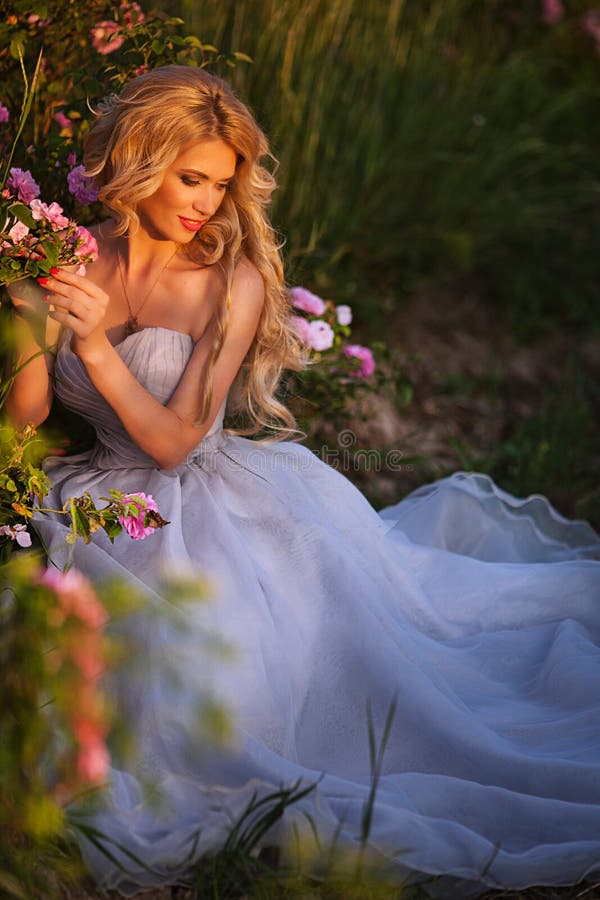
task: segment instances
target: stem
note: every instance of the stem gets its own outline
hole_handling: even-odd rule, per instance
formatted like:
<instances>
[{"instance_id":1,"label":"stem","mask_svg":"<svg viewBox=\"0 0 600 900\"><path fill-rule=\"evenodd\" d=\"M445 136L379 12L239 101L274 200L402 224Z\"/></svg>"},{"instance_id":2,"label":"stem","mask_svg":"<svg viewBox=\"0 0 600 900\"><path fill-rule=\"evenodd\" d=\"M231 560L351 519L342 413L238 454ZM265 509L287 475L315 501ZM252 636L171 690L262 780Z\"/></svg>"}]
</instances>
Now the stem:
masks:
<instances>
[{"instance_id":1,"label":"stem","mask_svg":"<svg viewBox=\"0 0 600 900\"><path fill-rule=\"evenodd\" d=\"M20 138L30 111L40 71L43 51L40 51L32 79L30 85L29 83L23 60L23 56L21 50L19 50L19 60L21 67L25 87L22 105L16 134L6 161L3 175L0 184L0 189L4 188L6 183L17 144Z\"/></svg>"}]
</instances>

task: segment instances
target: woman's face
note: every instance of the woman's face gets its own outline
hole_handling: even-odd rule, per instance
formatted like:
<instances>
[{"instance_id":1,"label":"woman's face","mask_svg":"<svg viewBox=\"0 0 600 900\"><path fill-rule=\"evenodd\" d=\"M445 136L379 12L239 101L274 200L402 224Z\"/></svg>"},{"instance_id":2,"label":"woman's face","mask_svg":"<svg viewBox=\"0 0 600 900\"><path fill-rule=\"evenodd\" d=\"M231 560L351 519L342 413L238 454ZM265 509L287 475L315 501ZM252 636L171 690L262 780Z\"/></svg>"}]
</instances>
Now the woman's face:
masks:
<instances>
[{"instance_id":1,"label":"woman's face","mask_svg":"<svg viewBox=\"0 0 600 900\"><path fill-rule=\"evenodd\" d=\"M200 142L191 142L184 145L174 162L166 169L163 181L155 193L138 204L138 212L141 224L151 237L183 244L189 242L218 209L235 174L237 158L234 150L219 139Z\"/></svg>"}]
</instances>

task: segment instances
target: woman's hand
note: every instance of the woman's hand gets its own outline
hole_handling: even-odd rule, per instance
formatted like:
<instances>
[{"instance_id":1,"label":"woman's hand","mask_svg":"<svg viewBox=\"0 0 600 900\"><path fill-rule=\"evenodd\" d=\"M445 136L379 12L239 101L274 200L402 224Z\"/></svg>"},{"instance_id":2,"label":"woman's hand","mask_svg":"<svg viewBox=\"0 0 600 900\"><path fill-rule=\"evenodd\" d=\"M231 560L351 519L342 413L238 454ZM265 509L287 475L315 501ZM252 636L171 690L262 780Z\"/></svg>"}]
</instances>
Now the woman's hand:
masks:
<instances>
[{"instance_id":1,"label":"woman's hand","mask_svg":"<svg viewBox=\"0 0 600 900\"><path fill-rule=\"evenodd\" d=\"M74 335L72 350L83 359L95 353L105 351L109 343L104 330L104 321L109 299L108 294L86 277L60 269L45 282L44 287L50 292L44 299L52 308L48 315L56 321L72 330Z\"/></svg>"}]
</instances>

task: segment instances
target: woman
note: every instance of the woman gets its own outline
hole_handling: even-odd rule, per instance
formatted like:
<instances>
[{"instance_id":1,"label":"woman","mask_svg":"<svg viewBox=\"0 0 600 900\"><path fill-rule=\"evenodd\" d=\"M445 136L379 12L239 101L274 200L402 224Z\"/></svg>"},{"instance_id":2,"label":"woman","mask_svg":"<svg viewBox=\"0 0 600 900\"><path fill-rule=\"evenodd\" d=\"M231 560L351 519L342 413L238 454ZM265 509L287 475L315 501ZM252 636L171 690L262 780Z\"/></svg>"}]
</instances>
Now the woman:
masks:
<instances>
[{"instance_id":1,"label":"woman","mask_svg":"<svg viewBox=\"0 0 600 900\"><path fill-rule=\"evenodd\" d=\"M85 856L102 885L130 893L146 886L183 879L196 858L219 847L252 796L298 782L309 789L266 839L284 846L299 829L310 838L309 819L317 829L321 847L359 845L371 786L367 707L378 739L393 711L368 840L400 879L444 875L436 889L457 897L459 888L574 882L600 867L599 566L600 541L586 523L564 521L543 498L516 501L484 476L459 474L435 483L378 514L349 482L297 443L260 444L221 428L226 403L245 414L249 433L271 426L281 438L293 435L294 419L273 396L282 367L301 366L301 351L287 321L280 260L263 210L275 185L260 161L268 146L250 114L224 83L201 70L172 66L141 76L102 105L86 145L86 164L111 218L95 229L101 255L85 277L59 271L47 282L50 327L62 327L52 379L40 357L22 371L10 399L15 420L41 422L49 410L51 385L63 402L93 423L99 436L92 452L52 463L53 505L87 490L99 498L110 488L151 493L170 525L140 544L109 543L103 534L75 550L75 565L93 577L120 575L145 594L145 608L125 627L145 668L116 682L117 706L138 739L135 763L113 759L110 790L92 818L120 865L84 841ZM183 628L154 614L170 607L160 591L163 567L208 572L213 584L213 602L182 614ZM208 688L235 713L236 735L227 752L207 749L194 729L197 705ZM65 558L64 525L42 517L37 524L54 560ZM217 630L235 650L234 659L210 665L205 636ZM162 807L144 801L143 785L149 776L161 789ZM177 669L177 683L165 676L165 658ZM32 334L23 336L23 354L36 348Z\"/></svg>"}]
</instances>

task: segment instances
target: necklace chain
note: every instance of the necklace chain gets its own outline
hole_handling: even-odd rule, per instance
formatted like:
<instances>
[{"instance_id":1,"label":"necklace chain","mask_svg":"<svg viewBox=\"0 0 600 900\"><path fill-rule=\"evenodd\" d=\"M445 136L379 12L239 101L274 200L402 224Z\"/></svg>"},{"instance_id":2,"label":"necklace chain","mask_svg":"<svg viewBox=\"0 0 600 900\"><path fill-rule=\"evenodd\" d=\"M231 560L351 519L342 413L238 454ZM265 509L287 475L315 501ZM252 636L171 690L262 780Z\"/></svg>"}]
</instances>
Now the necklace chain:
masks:
<instances>
[{"instance_id":1,"label":"necklace chain","mask_svg":"<svg viewBox=\"0 0 600 900\"><path fill-rule=\"evenodd\" d=\"M166 270L177 252L177 248L169 258L165 264L160 270L156 278L134 314L126 286L121 257L120 249L117 247L117 258L119 275L123 291L127 304L129 315L125 324L127 336L141 329L138 317L142 309L150 297L162 275Z\"/></svg>"}]
</instances>

